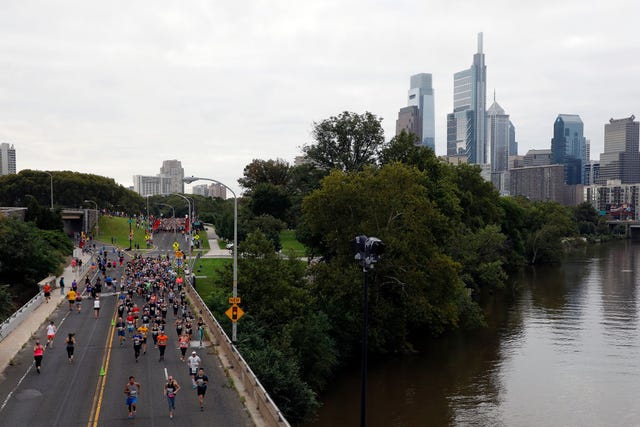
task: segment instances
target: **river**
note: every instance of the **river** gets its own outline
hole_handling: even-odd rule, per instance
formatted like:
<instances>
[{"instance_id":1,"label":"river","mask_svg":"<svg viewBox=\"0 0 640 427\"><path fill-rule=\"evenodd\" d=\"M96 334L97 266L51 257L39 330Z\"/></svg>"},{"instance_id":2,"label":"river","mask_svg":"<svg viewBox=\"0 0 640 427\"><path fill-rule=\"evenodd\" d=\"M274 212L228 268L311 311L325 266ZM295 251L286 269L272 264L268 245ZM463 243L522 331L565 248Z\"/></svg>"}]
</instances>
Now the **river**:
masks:
<instances>
[{"instance_id":1,"label":"river","mask_svg":"<svg viewBox=\"0 0 640 427\"><path fill-rule=\"evenodd\" d=\"M640 425L640 355L638 281L640 246L629 241L616 242L591 246L570 255L561 266L536 268L525 272L516 279L518 291L495 299L485 305L489 327L472 334L459 334L435 340L424 339L418 354L369 363L367 417L369 426L628 426ZM356 426L360 421L360 376L357 368L340 374L320 398L324 404L311 427Z\"/></svg>"}]
</instances>

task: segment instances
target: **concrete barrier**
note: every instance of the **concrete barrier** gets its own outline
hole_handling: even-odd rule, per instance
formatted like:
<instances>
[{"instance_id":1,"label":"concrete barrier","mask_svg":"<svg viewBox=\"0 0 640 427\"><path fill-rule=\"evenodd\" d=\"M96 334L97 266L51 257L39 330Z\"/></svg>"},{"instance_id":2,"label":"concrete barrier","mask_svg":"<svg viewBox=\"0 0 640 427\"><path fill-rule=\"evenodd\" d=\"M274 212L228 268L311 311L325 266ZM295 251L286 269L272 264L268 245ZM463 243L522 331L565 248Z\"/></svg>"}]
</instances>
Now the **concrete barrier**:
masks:
<instances>
[{"instance_id":1,"label":"concrete barrier","mask_svg":"<svg viewBox=\"0 0 640 427\"><path fill-rule=\"evenodd\" d=\"M254 409L259 414L264 425L271 427L291 427L249 366L233 344L222 327L210 311L200 296L192 287L189 280L188 293L191 301L203 318L209 330L213 334L212 341L218 348L220 359L227 362L230 375L243 387L248 407L255 419ZM259 420L253 420L260 426ZM243 389L238 391L242 393Z\"/></svg>"}]
</instances>

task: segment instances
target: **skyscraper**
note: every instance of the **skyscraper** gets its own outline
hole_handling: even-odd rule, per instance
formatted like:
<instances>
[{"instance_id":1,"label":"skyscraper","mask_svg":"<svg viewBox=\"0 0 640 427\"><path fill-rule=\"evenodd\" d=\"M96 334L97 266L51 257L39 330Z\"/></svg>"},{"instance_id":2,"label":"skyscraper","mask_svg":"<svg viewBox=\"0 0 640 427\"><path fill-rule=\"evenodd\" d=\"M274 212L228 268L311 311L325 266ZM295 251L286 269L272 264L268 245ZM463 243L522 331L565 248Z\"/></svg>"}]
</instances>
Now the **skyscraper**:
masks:
<instances>
[{"instance_id":1,"label":"skyscraper","mask_svg":"<svg viewBox=\"0 0 640 427\"><path fill-rule=\"evenodd\" d=\"M7 143L2 143L0 146L0 175L15 174L16 172L16 155L15 151L14 146Z\"/></svg>"},{"instance_id":2,"label":"skyscraper","mask_svg":"<svg viewBox=\"0 0 640 427\"><path fill-rule=\"evenodd\" d=\"M160 176L170 178L170 193L184 193L184 184L183 180L184 176L184 170L181 165L181 162L177 160L164 160L160 172Z\"/></svg>"},{"instance_id":3,"label":"skyscraper","mask_svg":"<svg viewBox=\"0 0 640 427\"><path fill-rule=\"evenodd\" d=\"M434 101L434 93L432 85L432 75L427 73L420 73L410 77L410 88L408 92L408 106L400 109L396 125L396 135L400 134L402 130L417 135L420 144L435 150L435 134Z\"/></svg>"},{"instance_id":4,"label":"skyscraper","mask_svg":"<svg viewBox=\"0 0 640 427\"><path fill-rule=\"evenodd\" d=\"M511 153L509 152L512 126L509 117L495 99L494 93L494 102L487 111L487 141L489 157L492 172L501 172L508 170L508 158Z\"/></svg>"},{"instance_id":5,"label":"skyscraper","mask_svg":"<svg viewBox=\"0 0 640 427\"><path fill-rule=\"evenodd\" d=\"M478 33L478 52L474 54L472 67L454 74L454 112L447 115L447 155L453 155L466 154L470 163L485 164L490 161L487 144L486 133L486 68L483 50L483 33Z\"/></svg>"},{"instance_id":6,"label":"skyscraper","mask_svg":"<svg viewBox=\"0 0 640 427\"><path fill-rule=\"evenodd\" d=\"M583 123L579 115L563 114L559 114L554 123L554 136L551 141L552 157L553 164L564 164L564 170L565 184L570 185L574 185L583 183L583 166L586 162L586 140L583 134Z\"/></svg>"},{"instance_id":7,"label":"skyscraper","mask_svg":"<svg viewBox=\"0 0 640 427\"><path fill-rule=\"evenodd\" d=\"M604 146L605 152L600 155L600 165L598 183L602 184L606 184L608 180L620 180L622 184L640 183L640 151L639 153L640 126L639 122L635 120L635 115L630 117L621 119L610 119L609 123L605 124L604 141Z\"/></svg>"}]
</instances>

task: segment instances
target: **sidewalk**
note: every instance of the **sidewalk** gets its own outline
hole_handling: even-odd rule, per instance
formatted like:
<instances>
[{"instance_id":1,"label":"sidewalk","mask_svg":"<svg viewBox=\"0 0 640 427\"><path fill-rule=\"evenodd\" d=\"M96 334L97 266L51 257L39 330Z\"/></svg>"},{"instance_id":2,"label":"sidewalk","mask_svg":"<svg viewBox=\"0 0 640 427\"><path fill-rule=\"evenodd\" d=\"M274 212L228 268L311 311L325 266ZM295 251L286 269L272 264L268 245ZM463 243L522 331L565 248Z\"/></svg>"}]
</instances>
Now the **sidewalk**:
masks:
<instances>
[{"instance_id":1,"label":"sidewalk","mask_svg":"<svg viewBox=\"0 0 640 427\"><path fill-rule=\"evenodd\" d=\"M2 340L0 347L0 377L13 359L27 342L28 343L34 333L39 333L42 338L41 343L46 341L44 333L44 324L60 304L66 299L66 295L61 295L59 286L52 290L49 303L44 302L29 315L10 333ZM83 272L74 272L72 266L68 265L64 270L62 276L65 282L65 293L71 289L71 284L74 279L80 284L86 274L90 272L91 254L82 254ZM59 276L56 280L56 286L59 282Z\"/></svg>"},{"instance_id":2,"label":"sidewalk","mask_svg":"<svg viewBox=\"0 0 640 427\"><path fill-rule=\"evenodd\" d=\"M218 237L213 228L209 227L204 227L207 233L210 250L206 254L202 255L202 258L230 258L232 255L232 251L227 249L220 249L218 243Z\"/></svg>"}]
</instances>

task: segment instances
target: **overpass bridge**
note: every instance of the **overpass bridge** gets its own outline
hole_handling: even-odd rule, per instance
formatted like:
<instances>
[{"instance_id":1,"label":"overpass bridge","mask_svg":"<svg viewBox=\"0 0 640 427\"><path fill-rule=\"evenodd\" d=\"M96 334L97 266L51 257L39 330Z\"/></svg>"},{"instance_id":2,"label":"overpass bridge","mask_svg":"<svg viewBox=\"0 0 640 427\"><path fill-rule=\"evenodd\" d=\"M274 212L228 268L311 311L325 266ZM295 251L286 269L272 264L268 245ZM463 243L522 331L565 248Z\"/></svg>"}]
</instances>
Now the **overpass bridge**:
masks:
<instances>
[{"instance_id":1,"label":"overpass bridge","mask_svg":"<svg viewBox=\"0 0 640 427\"><path fill-rule=\"evenodd\" d=\"M615 232L616 229L621 230L619 229L624 229L624 235L630 239L635 242L640 242L640 221L634 220L610 220L606 222L608 226L610 232Z\"/></svg>"}]
</instances>

